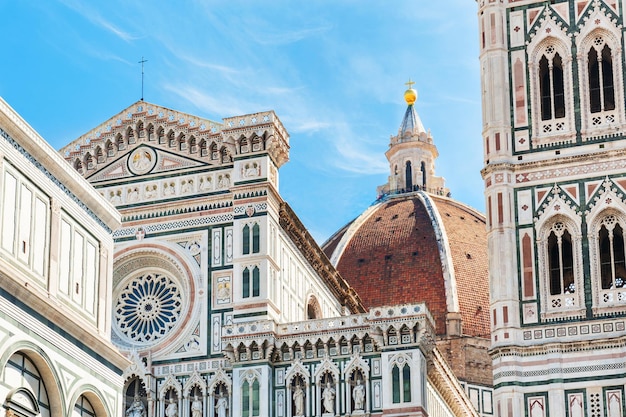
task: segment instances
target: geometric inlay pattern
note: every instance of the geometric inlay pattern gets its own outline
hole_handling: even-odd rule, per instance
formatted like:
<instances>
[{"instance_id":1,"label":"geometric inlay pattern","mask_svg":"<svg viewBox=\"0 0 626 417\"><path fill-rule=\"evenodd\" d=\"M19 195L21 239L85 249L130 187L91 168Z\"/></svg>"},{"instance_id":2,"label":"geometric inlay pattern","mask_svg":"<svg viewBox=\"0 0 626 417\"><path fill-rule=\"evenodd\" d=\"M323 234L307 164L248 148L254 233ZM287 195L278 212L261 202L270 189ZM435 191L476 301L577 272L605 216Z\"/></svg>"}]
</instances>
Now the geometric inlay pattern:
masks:
<instances>
[{"instance_id":1,"label":"geometric inlay pattern","mask_svg":"<svg viewBox=\"0 0 626 417\"><path fill-rule=\"evenodd\" d=\"M182 295L176 283L165 275L153 274L146 274L133 279L125 289L121 291L115 307L115 318L118 329L131 340L141 343L152 343L164 336L175 326L180 315L182 304Z\"/></svg>"}]
</instances>

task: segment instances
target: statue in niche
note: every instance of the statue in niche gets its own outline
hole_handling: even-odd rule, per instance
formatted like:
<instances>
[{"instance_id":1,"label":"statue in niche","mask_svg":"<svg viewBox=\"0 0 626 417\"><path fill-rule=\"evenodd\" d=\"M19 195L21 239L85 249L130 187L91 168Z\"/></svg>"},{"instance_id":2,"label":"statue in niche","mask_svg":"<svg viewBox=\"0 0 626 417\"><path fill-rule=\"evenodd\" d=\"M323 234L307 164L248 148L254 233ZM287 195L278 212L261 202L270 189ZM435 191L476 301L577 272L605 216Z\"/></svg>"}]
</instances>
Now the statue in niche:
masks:
<instances>
[{"instance_id":1,"label":"statue in niche","mask_svg":"<svg viewBox=\"0 0 626 417\"><path fill-rule=\"evenodd\" d=\"M191 417L202 417L202 413L203 407L202 402L196 394L193 401L191 405Z\"/></svg>"},{"instance_id":2,"label":"statue in niche","mask_svg":"<svg viewBox=\"0 0 626 417\"><path fill-rule=\"evenodd\" d=\"M329 381L327 381L326 386L323 391L322 395L323 403L324 408L326 413L334 414L335 396L335 390Z\"/></svg>"},{"instance_id":3,"label":"statue in niche","mask_svg":"<svg viewBox=\"0 0 626 417\"><path fill-rule=\"evenodd\" d=\"M138 395L135 395L133 403L130 406L126 411L125 414L126 417L146 417L146 412L145 407L141 399Z\"/></svg>"},{"instance_id":4,"label":"statue in niche","mask_svg":"<svg viewBox=\"0 0 626 417\"><path fill-rule=\"evenodd\" d=\"M353 396L355 412L357 410L363 410L364 403L365 393L364 387L361 382L361 379L357 379L357 382L353 389Z\"/></svg>"},{"instance_id":5,"label":"statue in niche","mask_svg":"<svg viewBox=\"0 0 626 417\"><path fill-rule=\"evenodd\" d=\"M166 409L165 413L167 417L178 417L178 407L176 403L173 398L170 398L169 403Z\"/></svg>"},{"instance_id":6,"label":"statue in niche","mask_svg":"<svg viewBox=\"0 0 626 417\"><path fill-rule=\"evenodd\" d=\"M300 384L297 384L294 391L293 395L293 399L295 410L294 416L302 416L304 413L304 392Z\"/></svg>"},{"instance_id":7,"label":"statue in niche","mask_svg":"<svg viewBox=\"0 0 626 417\"><path fill-rule=\"evenodd\" d=\"M217 417L227 417L228 399L227 395L225 394L221 394L223 395L218 395L217 398L216 409Z\"/></svg>"}]
</instances>

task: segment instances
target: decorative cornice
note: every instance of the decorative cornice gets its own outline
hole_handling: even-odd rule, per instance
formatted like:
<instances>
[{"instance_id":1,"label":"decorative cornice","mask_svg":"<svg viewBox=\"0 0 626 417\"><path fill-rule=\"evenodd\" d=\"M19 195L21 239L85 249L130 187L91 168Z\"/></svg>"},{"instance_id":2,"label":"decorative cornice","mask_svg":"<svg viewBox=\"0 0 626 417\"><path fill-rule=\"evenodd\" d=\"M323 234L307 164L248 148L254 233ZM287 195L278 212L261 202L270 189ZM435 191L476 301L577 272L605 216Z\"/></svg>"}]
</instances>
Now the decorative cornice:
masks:
<instances>
[{"instance_id":1,"label":"decorative cornice","mask_svg":"<svg viewBox=\"0 0 626 417\"><path fill-rule=\"evenodd\" d=\"M580 169L582 175L583 169L599 162L617 164L622 157L622 165L626 166L626 149L612 150L590 154L584 154L568 156L562 156L551 158L542 159L538 161L524 162L519 163L507 162L490 163L481 170L481 174L484 180L490 175L496 172L509 171L519 175L534 173L539 170L546 170L549 168L553 171L557 171L561 167L569 165L577 165L571 169ZM559 176L568 175L562 171L568 168L561 168ZM606 172L606 167L598 168L597 172ZM587 169L583 173L587 175L594 172ZM529 157L533 157L537 154L530 154ZM520 182L516 177L516 182ZM569 175L575 175L574 172ZM622 166L616 168L621 168Z\"/></svg>"},{"instance_id":2,"label":"decorative cornice","mask_svg":"<svg viewBox=\"0 0 626 417\"><path fill-rule=\"evenodd\" d=\"M324 253L290 207L285 201L280 204L279 217L279 221L281 226L311 266L327 284L335 296L353 313L364 313L366 310L359 296L353 288L343 279L339 273L333 266Z\"/></svg>"},{"instance_id":3,"label":"decorative cornice","mask_svg":"<svg viewBox=\"0 0 626 417\"><path fill-rule=\"evenodd\" d=\"M396 350L400 347L405 348L419 348L428 359L435 348L434 320L424 303L413 305L387 306L374 308L368 313L291 323L278 324L271 320L265 320L225 325L222 329L222 338L223 350L232 363L253 360L272 360L270 356L251 358L248 354L243 360L238 353L245 353L254 345L270 352L278 351L284 345L295 351L296 347L303 348L308 345L314 345L318 342L327 343L337 343L341 340L352 340L356 337L361 342L362 354L385 351L391 349ZM400 340L400 334L403 329L409 329L410 340ZM349 352L337 352L337 356L343 357L353 355L354 351L351 348ZM364 338L371 342L371 347L363 349ZM305 359L320 360L316 353L315 357ZM285 359L275 358L274 362L281 362Z\"/></svg>"},{"instance_id":4,"label":"decorative cornice","mask_svg":"<svg viewBox=\"0 0 626 417\"><path fill-rule=\"evenodd\" d=\"M429 361L428 374L428 379L431 384L444 399L447 404L452 410L454 415L459 416L478 417L479 415L474 408L464 390L441 354L438 349L434 349Z\"/></svg>"},{"instance_id":5,"label":"decorative cornice","mask_svg":"<svg viewBox=\"0 0 626 417\"><path fill-rule=\"evenodd\" d=\"M499 346L490 350L489 353L493 360L508 357L528 357L548 355L560 355L573 353L580 354L583 352L592 352L594 356L599 354L601 350L612 349L626 349L626 335L620 337L605 339L582 340L569 342L554 342L531 346Z\"/></svg>"}]
</instances>

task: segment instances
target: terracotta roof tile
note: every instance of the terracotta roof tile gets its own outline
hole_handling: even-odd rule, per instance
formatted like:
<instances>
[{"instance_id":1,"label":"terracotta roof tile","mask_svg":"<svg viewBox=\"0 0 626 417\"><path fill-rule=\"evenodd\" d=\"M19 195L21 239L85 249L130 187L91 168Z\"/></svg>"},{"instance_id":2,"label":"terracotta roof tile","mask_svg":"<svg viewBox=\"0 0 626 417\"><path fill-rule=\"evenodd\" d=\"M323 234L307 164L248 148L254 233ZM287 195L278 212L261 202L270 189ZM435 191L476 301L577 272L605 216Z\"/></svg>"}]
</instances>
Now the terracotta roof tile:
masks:
<instances>
[{"instance_id":1,"label":"terracotta roof tile","mask_svg":"<svg viewBox=\"0 0 626 417\"><path fill-rule=\"evenodd\" d=\"M445 321L447 310L446 298L442 267L436 236L428 212L417 195L411 194L382 202L350 238L336 266L339 272L358 293L366 307L406 303L425 302L435 319L437 334L444 335L446 330ZM489 302L486 248L486 235L484 218L472 209L448 199L431 196L441 217L447 232L457 282L459 306L463 320L463 334L488 337L489 331ZM324 250L330 258L348 229L349 224L324 244Z\"/></svg>"}]
</instances>

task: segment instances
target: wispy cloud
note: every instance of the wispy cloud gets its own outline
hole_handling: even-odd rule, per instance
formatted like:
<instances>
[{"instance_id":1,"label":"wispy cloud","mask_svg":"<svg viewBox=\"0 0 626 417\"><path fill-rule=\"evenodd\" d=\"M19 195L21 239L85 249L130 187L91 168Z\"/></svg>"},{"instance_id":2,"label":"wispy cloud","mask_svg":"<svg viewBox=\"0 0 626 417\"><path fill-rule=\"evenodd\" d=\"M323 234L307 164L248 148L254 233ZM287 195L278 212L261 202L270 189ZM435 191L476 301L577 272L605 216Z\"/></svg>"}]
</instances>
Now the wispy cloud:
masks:
<instances>
[{"instance_id":1,"label":"wispy cloud","mask_svg":"<svg viewBox=\"0 0 626 417\"><path fill-rule=\"evenodd\" d=\"M381 156L380 151L370 146L366 145L352 129L346 124L343 123L330 130L328 138L332 138L331 143L334 147L336 152L331 153L332 157L331 163L337 168L355 174L378 174L387 172L389 168L385 161Z\"/></svg>"},{"instance_id":2,"label":"wispy cloud","mask_svg":"<svg viewBox=\"0 0 626 417\"><path fill-rule=\"evenodd\" d=\"M198 68L209 69L213 71L218 72L224 75L234 75L243 73L242 69L235 68L228 66L214 63L203 60L195 56L181 52L179 48L168 48L171 53L180 60L184 61Z\"/></svg>"},{"instance_id":3,"label":"wispy cloud","mask_svg":"<svg viewBox=\"0 0 626 417\"><path fill-rule=\"evenodd\" d=\"M319 35L327 32L332 29L332 25L321 25L323 26L297 30L288 30L272 32L268 30L264 32L260 30L250 34L250 39L261 45L282 45L294 43L310 37ZM270 25L266 25L265 28L269 29Z\"/></svg>"},{"instance_id":4,"label":"wispy cloud","mask_svg":"<svg viewBox=\"0 0 626 417\"><path fill-rule=\"evenodd\" d=\"M245 106L241 105L233 96L224 96L210 95L191 86L178 84L164 84L161 88L175 96L177 96L186 101L191 103L199 109L209 114L217 115L220 117L243 114L246 111L242 110Z\"/></svg>"},{"instance_id":5,"label":"wispy cloud","mask_svg":"<svg viewBox=\"0 0 626 417\"><path fill-rule=\"evenodd\" d=\"M304 118L299 118L290 125L290 131L293 133L313 133L321 131L330 128L331 126L330 122L325 122L313 120L309 120Z\"/></svg>"},{"instance_id":6,"label":"wispy cloud","mask_svg":"<svg viewBox=\"0 0 626 417\"><path fill-rule=\"evenodd\" d=\"M119 38L127 42L130 42L140 38L125 31L110 21L106 19L96 11L84 5L87 3L74 0L61 0L64 5L78 13L92 23L110 32Z\"/></svg>"}]
</instances>

